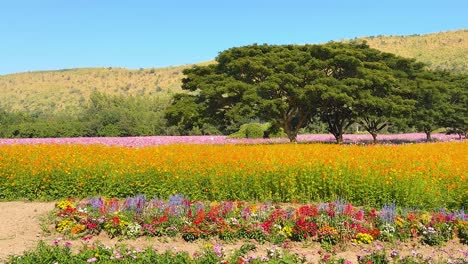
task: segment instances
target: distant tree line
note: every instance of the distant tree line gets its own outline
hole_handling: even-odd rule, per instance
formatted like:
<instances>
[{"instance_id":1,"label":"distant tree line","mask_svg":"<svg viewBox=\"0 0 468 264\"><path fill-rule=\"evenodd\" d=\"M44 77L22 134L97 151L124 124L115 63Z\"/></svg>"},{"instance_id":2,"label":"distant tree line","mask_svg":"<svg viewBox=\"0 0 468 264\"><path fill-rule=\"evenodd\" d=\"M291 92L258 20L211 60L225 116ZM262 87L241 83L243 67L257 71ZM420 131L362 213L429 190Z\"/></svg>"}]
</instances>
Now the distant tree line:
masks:
<instances>
[{"instance_id":1,"label":"distant tree line","mask_svg":"<svg viewBox=\"0 0 468 264\"><path fill-rule=\"evenodd\" d=\"M322 133L327 132L333 134L339 144L343 141L343 134L350 131L353 126L359 126L372 135L375 142L382 131L397 132L413 130L426 133L428 141L433 131L441 127L465 137L468 130L468 76L440 71L428 71L424 65L413 60L369 48L366 44L329 43L321 45L253 45L229 49L220 53L214 64L186 69L182 87L186 92L174 95L172 99L150 96L114 96L94 92L81 112L74 114L55 114L14 112L0 107L0 137L6 138L23 137L68 137L178 135L208 135L223 134L267 136L284 134L292 141L296 141L297 135L304 132ZM265 126L244 126L252 123L269 124ZM260 131L262 127L268 131Z\"/></svg>"},{"instance_id":2,"label":"distant tree line","mask_svg":"<svg viewBox=\"0 0 468 264\"><path fill-rule=\"evenodd\" d=\"M31 138L54 137L97 137L106 136L113 137L134 136L167 135L171 134L167 128L164 116L164 111L170 101L164 97L134 96L117 96L104 94L96 92L91 95L88 105L83 106L82 111L76 114L52 114L36 113L12 112L0 109L0 137L9 138Z\"/></svg>"}]
</instances>

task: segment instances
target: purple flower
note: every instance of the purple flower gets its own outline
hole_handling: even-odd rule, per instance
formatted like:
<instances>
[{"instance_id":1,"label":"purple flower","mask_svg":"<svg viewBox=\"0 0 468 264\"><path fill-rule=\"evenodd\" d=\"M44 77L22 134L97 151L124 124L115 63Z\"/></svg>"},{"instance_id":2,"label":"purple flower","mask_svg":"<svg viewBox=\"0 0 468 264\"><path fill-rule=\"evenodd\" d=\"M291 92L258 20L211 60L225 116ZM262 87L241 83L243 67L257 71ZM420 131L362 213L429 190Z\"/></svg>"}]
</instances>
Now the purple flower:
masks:
<instances>
[{"instance_id":1,"label":"purple flower","mask_svg":"<svg viewBox=\"0 0 468 264\"><path fill-rule=\"evenodd\" d=\"M335 202L335 210L339 215L343 215L348 204L349 203L345 200L341 198L338 198Z\"/></svg>"},{"instance_id":2,"label":"purple flower","mask_svg":"<svg viewBox=\"0 0 468 264\"><path fill-rule=\"evenodd\" d=\"M88 204L92 206L92 208L97 209L101 208L104 204L104 202L102 198L100 197L94 197L89 200Z\"/></svg>"},{"instance_id":3,"label":"purple flower","mask_svg":"<svg viewBox=\"0 0 468 264\"><path fill-rule=\"evenodd\" d=\"M144 207L146 202L146 198L145 195L141 195L141 194L134 197L128 197L125 202L124 205L124 209L130 211L134 211L137 213L141 213Z\"/></svg>"},{"instance_id":4,"label":"purple flower","mask_svg":"<svg viewBox=\"0 0 468 264\"><path fill-rule=\"evenodd\" d=\"M168 201L167 204L170 206L179 206L183 205L183 203L186 199L183 195L179 194L174 194L176 195L171 196Z\"/></svg>"},{"instance_id":5,"label":"purple flower","mask_svg":"<svg viewBox=\"0 0 468 264\"><path fill-rule=\"evenodd\" d=\"M329 209L329 204L327 203L319 203L318 207L319 211L323 212L324 211L328 211Z\"/></svg>"},{"instance_id":6,"label":"purple flower","mask_svg":"<svg viewBox=\"0 0 468 264\"><path fill-rule=\"evenodd\" d=\"M233 210L234 204L232 201L227 201L229 202L224 202L223 205L223 213L226 214L232 211Z\"/></svg>"},{"instance_id":7,"label":"purple flower","mask_svg":"<svg viewBox=\"0 0 468 264\"><path fill-rule=\"evenodd\" d=\"M223 247L219 244L217 243L213 246L213 250L216 255L220 258L224 255L223 251Z\"/></svg>"},{"instance_id":8,"label":"purple flower","mask_svg":"<svg viewBox=\"0 0 468 264\"><path fill-rule=\"evenodd\" d=\"M157 198L153 198L150 202L151 206L158 208L160 208L164 206L165 204L164 200L161 199L156 197Z\"/></svg>"},{"instance_id":9,"label":"purple flower","mask_svg":"<svg viewBox=\"0 0 468 264\"><path fill-rule=\"evenodd\" d=\"M397 216L396 205L397 204L394 203L390 204L385 204L382 209L379 215L380 218L383 223L387 223L394 224L395 217Z\"/></svg>"}]
</instances>

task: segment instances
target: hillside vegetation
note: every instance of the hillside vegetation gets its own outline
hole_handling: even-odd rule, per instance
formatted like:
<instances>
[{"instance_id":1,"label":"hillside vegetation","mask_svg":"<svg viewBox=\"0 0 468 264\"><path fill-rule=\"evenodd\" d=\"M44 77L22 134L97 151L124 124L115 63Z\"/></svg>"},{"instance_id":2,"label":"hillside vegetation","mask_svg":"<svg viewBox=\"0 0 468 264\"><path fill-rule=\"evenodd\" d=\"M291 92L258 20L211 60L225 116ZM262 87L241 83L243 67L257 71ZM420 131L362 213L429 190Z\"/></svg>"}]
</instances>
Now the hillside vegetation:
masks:
<instances>
[{"instance_id":1,"label":"hillside vegetation","mask_svg":"<svg viewBox=\"0 0 468 264\"><path fill-rule=\"evenodd\" d=\"M42 113L53 113L64 112L73 113L80 109L88 100L93 91L113 95L131 95L154 96L166 100L174 94L181 91L181 80L183 76L182 71L192 65L185 65L176 67L158 68L149 68L137 70L132 70L121 68L87 68L52 71L27 72L0 76L0 106L12 111L22 111ZM366 41L372 47L387 52L394 53L401 56L414 58L429 65L433 69L445 69L455 72L468 72L468 29L423 35L399 36L384 36L357 38L343 41ZM211 61L200 64L214 63Z\"/></svg>"},{"instance_id":2,"label":"hillside vegetation","mask_svg":"<svg viewBox=\"0 0 468 264\"><path fill-rule=\"evenodd\" d=\"M468 30L464 30L452 31L422 35L398 36L382 36L357 38L352 41L361 41L365 40L370 47L386 52L397 54L403 57L414 58L419 61L427 64L431 69L440 70L447 70L458 73L468 73Z\"/></svg>"},{"instance_id":3,"label":"hillside vegetation","mask_svg":"<svg viewBox=\"0 0 468 264\"><path fill-rule=\"evenodd\" d=\"M10 110L16 110L32 112L64 112L72 113L79 109L86 102L94 91L112 95L119 95L154 96L165 99L170 97L175 92L179 92L184 69L192 65L184 65L175 67L159 68L150 68L135 70L120 68L91 68L69 69L53 71L41 71L20 73L0 76L0 105Z\"/></svg>"}]
</instances>

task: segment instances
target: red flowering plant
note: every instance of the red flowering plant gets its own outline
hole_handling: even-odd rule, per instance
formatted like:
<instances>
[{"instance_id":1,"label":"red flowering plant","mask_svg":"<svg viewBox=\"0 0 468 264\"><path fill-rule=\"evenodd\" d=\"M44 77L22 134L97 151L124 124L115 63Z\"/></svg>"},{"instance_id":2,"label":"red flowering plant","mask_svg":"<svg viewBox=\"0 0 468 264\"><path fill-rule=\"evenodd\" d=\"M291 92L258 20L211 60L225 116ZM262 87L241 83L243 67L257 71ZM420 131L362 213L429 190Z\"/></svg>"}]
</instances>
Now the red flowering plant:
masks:
<instances>
[{"instance_id":1,"label":"red flowering plant","mask_svg":"<svg viewBox=\"0 0 468 264\"><path fill-rule=\"evenodd\" d=\"M316 221L315 223L315 219L319 214L319 210L317 206L308 205L304 205L299 207L296 211L295 218L295 223L292 229L292 235L291 239L297 241L302 241L310 238L310 239L316 236L318 227Z\"/></svg>"}]
</instances>

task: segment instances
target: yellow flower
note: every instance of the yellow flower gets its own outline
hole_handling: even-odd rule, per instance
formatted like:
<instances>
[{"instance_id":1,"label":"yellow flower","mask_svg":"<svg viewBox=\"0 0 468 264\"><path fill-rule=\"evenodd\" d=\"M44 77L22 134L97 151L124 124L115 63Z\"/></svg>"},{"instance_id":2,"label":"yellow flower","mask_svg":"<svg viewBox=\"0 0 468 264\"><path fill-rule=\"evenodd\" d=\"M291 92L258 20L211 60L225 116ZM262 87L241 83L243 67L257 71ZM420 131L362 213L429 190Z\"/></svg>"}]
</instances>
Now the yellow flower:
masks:
<instances>
[{"instance_id":1,"label":"yellow flower","mask_svg":"<svg viewBox=\"0 0 468 264\"><path fill-rule=\"evenodd\" d=\"M405 221L402 217L398 216L395 218L395 225L399 227L402 227L404 225Z\"/></svg>"},{"instance_id":2,"label":"yellow flower","mask_svg":"<svg viewBox=\"0 0 468 264\"><path fill-rule=\"evenodd\" d=\"M73 226L74 222L72 220L68 219L65 219L63 220L57 224L56 229L59 232L64 232L71 228Z\"/></svg>"},{"instance_id":3,"label":"yellow flower","mask_svg":"<svg viewBox=\"0 0 468 264\"><path fill-rule=\"evenodd\" d=\"M292 228L290 226L286 226L282 228L282 232L284 233L285 237L292 237Z\"/></svg>"},{"instance_id":4,"label":"yellow flower","mask_svg":"<svg viewBox=\"0 0 468 264\"><path fill-rule=\"evenodd\" d=\"M86 226L81 224L80 224L73 226L71 229L70 233L72 234L76 234L80 233L86 229Z\"/></svg>"},{"instance_id":5,"label":"yellow flower","mask_svg":"<svg viewBox=\"0 0 468 264\"><path fill-rule=\"evenodd\" d=\"M356 236L355 242L356 241L360 244L369 244L373 241L373 237L369 234L363 233L358 233Z\"/></svg>"},{"instance_id":6,"label":"yellow flower","mask_svg":"<svg viewBox=\"0 0 468 264\"><path fill-rule=\"evenodd\" d=\"M424 224L428 224L429 223L431 219L431 215L429 213L426 213L422 214L420 218L422 223Z\"/></svg>"},{"instance_id":7,"label":"yellow flower","mask_svg":"<svg viewBox=\"0 0 468 264\"><path fill-rule=\"evenodd\" d=\"M208 243L203 246L205 249L210 249L214 247L214 245L210 243Z\"/></svg>"},{"instance_id":8,"label":"yellow flower","mask_svg":"<svg viewBox=\"0 0 468 264\"><path fill-rule=\"evenodd\" d=\"M58 202L57 201L56 207L62 210L69 208L67 207L71 208L75 208L75 207L71 201L67 200L62 200Z\"/></svg>"}]
</instances>

